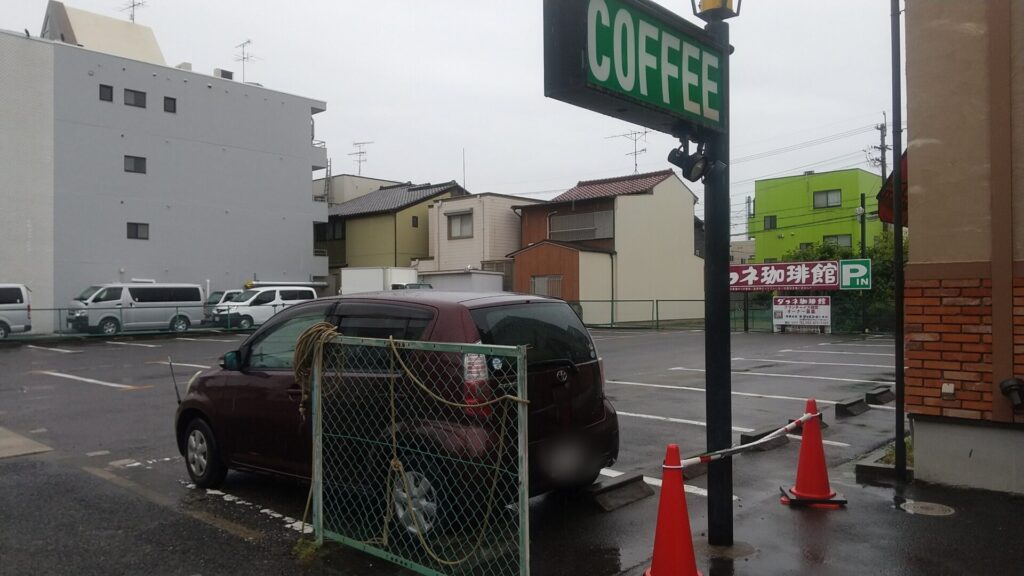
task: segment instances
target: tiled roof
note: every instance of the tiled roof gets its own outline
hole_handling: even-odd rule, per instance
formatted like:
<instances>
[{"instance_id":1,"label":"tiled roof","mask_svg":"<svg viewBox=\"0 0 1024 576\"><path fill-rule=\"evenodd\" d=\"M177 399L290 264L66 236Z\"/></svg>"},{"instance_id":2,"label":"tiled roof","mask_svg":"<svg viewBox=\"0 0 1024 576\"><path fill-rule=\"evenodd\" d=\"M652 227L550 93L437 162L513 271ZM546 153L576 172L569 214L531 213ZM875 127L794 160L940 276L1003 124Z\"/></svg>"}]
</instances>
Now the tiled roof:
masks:
<instances>
[{"instance_id":1,"label":"tiled roof","mask_svg":"<svg viewBox=\"0 0 1024 576\"><path fill-rule=\"evenodd\" d=\"M551 202L560 202L590 199L647 192L655 186L674 174L671 169L661 171L599 180L581 181L574 187L551 200Z\"/></svg>"},{"instance_id":2,"label":"tiled roof","mask_svg":"<svg viewBox=\"0 0 1024 576\"><path fill-rule=\"evenodd\" d=\"M329 214L333 216L350 217L394 212L418 203L454 188L464 192L454 180L446 183L434 185L405 183L383 187L373 192L337 205L330 207Z\"/></svg>"}]
</instances>

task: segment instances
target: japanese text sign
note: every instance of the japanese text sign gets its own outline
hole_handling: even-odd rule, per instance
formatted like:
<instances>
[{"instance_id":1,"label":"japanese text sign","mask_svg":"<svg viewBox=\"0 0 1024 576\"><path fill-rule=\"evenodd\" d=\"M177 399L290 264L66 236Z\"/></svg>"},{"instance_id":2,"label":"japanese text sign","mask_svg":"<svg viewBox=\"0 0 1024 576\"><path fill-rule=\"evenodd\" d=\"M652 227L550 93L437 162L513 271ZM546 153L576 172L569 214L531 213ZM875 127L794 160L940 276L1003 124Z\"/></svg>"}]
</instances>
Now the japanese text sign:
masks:
<instances>
[{"instance_id":1,"label":"japanese text sign","mask_svg":"<svg viewBox=\"0 0 1024 576\"><path fill-rule=\"evenodd\" d=\"M840 289L839 278L839 263L835 261L819 261L815 262L789 262L783 263L730 265L730 291L777 291L812 290L836 290Z\"/></svg>"}]
</instances>

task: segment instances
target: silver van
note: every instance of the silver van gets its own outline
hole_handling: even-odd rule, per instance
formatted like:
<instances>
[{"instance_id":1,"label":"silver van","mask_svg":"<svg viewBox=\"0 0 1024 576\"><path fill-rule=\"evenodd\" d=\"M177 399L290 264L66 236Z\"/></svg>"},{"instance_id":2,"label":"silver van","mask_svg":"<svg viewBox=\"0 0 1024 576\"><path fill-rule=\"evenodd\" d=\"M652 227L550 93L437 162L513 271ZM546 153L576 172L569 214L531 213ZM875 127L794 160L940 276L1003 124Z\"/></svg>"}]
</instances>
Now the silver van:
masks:
<instances>
[{"instance_id":1,"label":"silver van","mask_svg":"<svg viewBox=\"0 0 1024 576\"><path fill-rule=\"evenodd\" d=\"M119 283L90 286L69 304L67 323L74 330L82 332L97 332L108 335L131 330L153 330L166 329L176 332L186 332L193 324L199 325L203 318L203 307L204 301L201 286L194 284Z\"/></svg>"},{"instance_id":2,"label":"silver van","mask_svg":"<svg viewBox=\"0 0 1024 576\"><path fill-rule=\"evenodd\" d=\"M235 296L230 302L226 302L214 308L212 321L214 325L232 328L247 329L263 324L276 313L292 305L317 298L316 290L311 287L295 286L269 286L249 289Z\"/></svg>"},{"instance_id":3,"label":"silver van","mask_svg":"<svg viewBox=\"0 0 1024 576\"><path fill-rule=\"evenodd\" d=\"M0 283L0 339L4 339L13 332L27 332L31 330L31 306L30 291L25 285Z\"/></svg>"}]
</instances>

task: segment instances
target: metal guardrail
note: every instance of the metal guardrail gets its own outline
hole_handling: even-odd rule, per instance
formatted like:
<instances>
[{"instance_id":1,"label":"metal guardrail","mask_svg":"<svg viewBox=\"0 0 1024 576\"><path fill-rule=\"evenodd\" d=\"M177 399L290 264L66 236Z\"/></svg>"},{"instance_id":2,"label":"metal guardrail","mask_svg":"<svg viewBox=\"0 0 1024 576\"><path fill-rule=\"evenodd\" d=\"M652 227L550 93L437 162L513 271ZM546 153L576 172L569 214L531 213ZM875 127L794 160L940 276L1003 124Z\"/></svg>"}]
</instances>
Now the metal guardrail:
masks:
<instances>
[{"instance_id":1,"label":"metal guardrail","mask_svg":"<svg viewBox=\"0 0 1024 576\"><path fill-rule=\"evenodd\" d=\"M317 541L334 540L423 574L526 575L529 571L526 369L525 349L515 347L426 343L335 336L314 353L312 384L314 441L314 525Z\"/></svg>"}]
</instances>

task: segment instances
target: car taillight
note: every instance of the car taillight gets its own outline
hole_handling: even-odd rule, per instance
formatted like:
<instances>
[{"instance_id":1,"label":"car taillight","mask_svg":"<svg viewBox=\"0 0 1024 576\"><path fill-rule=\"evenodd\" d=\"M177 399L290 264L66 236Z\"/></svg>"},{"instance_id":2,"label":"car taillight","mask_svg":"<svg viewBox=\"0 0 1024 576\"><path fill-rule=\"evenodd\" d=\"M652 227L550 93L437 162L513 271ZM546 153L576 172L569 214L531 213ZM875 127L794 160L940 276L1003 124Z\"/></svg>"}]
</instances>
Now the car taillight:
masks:
<instances>
[{"instance_id":1,"label":"car taillight","mask_svg":"<svg viewBox=\"0 0 1024 576\"><path fill-rule=\"evenodd\" d=\"M30 303L27 307L27 317L30 321L31 319L31 305Z\"/></svg>"},{"instance_id":2,"label":"car taillight","mask_svg":"<svg viewBox=\"0 0 1024 576\"><path fill-rule=\"evenodd\" d=\"M485 355L481 354L470 353L464 355L464 371L463 375L464 381L464 404L468 405L464 410L466 414L473 416L489 416L493 411L491 406L477 406L487 402L493 398L489 383L488 372Z\"/></svg>"}]
</instances>

